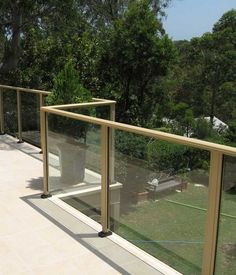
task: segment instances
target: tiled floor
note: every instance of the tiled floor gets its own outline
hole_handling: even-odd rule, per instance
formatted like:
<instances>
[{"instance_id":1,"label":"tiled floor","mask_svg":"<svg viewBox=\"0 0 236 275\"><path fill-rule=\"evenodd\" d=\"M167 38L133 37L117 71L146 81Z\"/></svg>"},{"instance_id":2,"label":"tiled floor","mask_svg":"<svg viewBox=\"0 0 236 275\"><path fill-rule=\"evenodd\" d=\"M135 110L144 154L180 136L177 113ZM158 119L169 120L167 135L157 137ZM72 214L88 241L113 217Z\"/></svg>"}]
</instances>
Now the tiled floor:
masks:
<instances>
[{"instance_id":1,"label":"tiled floor","mask_svg":"<svg viewBox=\"0 0 236 275\"><path fill-rule=\"evenodd\" d=\"M97 231L86 224L70 213L60 207L51 200L44 200L40 198L42 187L42 164L40 150L32 146L25 143L21 144L17 144L15 139L6 135L0 137L0 226L0 275L4 274L44 274L63 274L67 275L80 274L163 274L130 253L115 243L110 239L97 237Z\"/></svg>"}]
</instances>

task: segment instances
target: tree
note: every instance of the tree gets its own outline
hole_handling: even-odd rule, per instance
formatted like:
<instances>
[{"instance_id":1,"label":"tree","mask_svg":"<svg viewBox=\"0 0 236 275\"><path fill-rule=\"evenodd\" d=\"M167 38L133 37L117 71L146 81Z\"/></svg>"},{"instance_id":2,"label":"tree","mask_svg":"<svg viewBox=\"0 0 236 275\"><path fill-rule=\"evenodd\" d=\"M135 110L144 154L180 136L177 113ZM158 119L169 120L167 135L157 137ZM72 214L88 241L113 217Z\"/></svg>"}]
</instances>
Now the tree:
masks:
<instances>
[{"instance_id":1,"label":"tree","mask_svg":"<svg viewBox=\"0 0 236 275\"><path fill-rule=\"evenodd\" d=\"M230 32L235 32L236 30L236 10L234 9L233 9L223 14L223 15L215 25L214 24L213 31L214 33L223 31L228 30L232 31Z\"/></svg>"},{"instance_id":2,"label":"tree","mask_svg":"<svg viewBox=\"0 0 236 275\"><path fill-rule=\"evenodd\" d=\"M121 121L129 123L134 123L144 125L149 119L155 105L155 100L157 96L153 88L159 77L166 74L174 58L175 54L174 46L168 36L162 34L162 25L150 8L150 1L132 1L132 2L122 18L115 21L113 26L108 30L107 37L104 43L100 61L98 65L98 71L103 90L109 97L110 91L115 99L118 99L118 116Z\"/></svg>"},{"instance_id":3,"label":"tree","mask_svg":"<svg viewBox=\"0 0 236 275\"><path fill-rule=\"evenodd\" d=\"M213 124L213 117L215 116L226 122L231 120L236 106L235 89L236 54L236 10L231 10L223 15L221 19L214 25L212 33L205 33L202 37L193 38L190 42L184 41L179 41L175 43L179 53L179 63L176 70L179 73L174 75L178 80L178 84L173 94L176 103L180 101L185 103L192 107L193 112L195 117L204 116L210 116Z\"/></svg>"},{"instance_id":4,"label":"tree","mask_svg":"<svg viewBox=\"0 0 236 275\"><path fill-rule=\"evenodd\" d=\"M138 2L135 0L81 0L80 3L82 9L86 14L88 21L94 26L99 29L100 28L109 25L113 25L114 21L122 17L124 13L127 9L129 4L133 2L136 3ZM161 19L161 17L165 15L164 10L167 7L171 0L148 0L149 6L157 16Z\"/></svg>"},{"instance_id":5,"label":"tree","mask_svg":"<svg viewBox=\"0 0 236 275\"><path fill-rule=\"evenodd\" d=\"M53 0L46 1L44 0L40 1L24 0L11 0L9 1L1 1L0 6L0 26L1 36L3 37L4 45L4 49L2 53L2 60L0 70L0 74L6 74L16 69L22 52L22 41L27 38L28 32L32 30L32 28L39 30L47 34L53 31L57 31L63 29L69 25L69 21L75 18L77 14L76 9L76 5L77 1L75 0L64 1L60 0L53 1Z\"/></svg>"},{"instance_id":6,"label":"tree","mask_svg":"<svg viewBox=\"0 0 236 275\"><path fill-rule=\"evenodd\" d=\"M173 131L179 133L188 137L191 135L193 128L195 123L192 109L189 106L189 105L183 102L180 102L173 107L172 113L172 117L174 120L174 127Z\"/></svg>"}]
</instances>

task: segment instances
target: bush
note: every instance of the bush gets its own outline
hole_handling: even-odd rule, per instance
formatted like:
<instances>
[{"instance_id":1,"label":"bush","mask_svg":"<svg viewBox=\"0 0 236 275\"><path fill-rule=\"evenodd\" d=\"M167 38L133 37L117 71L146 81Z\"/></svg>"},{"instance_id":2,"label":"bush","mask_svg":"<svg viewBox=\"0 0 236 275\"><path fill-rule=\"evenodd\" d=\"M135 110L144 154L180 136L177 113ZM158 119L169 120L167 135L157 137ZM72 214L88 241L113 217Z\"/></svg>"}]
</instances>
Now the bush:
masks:
<instances>
[{"instance_id":1,"label":"bush","mask_svg":"<svg viewBox=\"0 0 236 275\"><path fill-rule=\"evenodd\" d=\"M227 140L227 141L231 142L236 143L236 120L232 121L231 121L228 126L230 127L228 128L225 136Z\"/></svg>"},{"instance_id":2,"label":"bush","mask_svg":"<svg viewBox=\"0 0 236 275\"><path fill-rule=\"evenodd\" d=\"M165 170L171 168L173 168L175 172L181 173L186 171L189 169L191 170L199 168L206 169L208 168L209 154L207 151L194 148L178 144L172 143L166 141L156 140L149 144L147 152L148 165L151 169L155 169L159 171Z\"/></svg>"},{"instance_id":3,"label":"bush","mask_svg":"<svg viewBox=\"0 0 236 275\"><path fill-rule=\"evenodd\" d=\"M203 118L200 118L196 120L195 126L193 130L194 134L193 133L193 137L195 137L199 139L204 139L209 138L212 134L213 128L212 130L212 125L208 121Z\"/></svg>"},{"instance_id":4,"label":"bush","mask_svg":"<svg viewBox=\"0 0 236 275\"><path fill-rule=\"evenodd\" d=\"M132 157L140 159L145 159L146 155L147 148L147 144L149 140L149 138L139 135L131 133L120 131L116 131L115 138L115 146L117 151L126 155Z\"/></svg>"},{"instance_id":5,"label":"bush","mask_svg":"<svg viewBox=\"0 0 236 275\"><path fill-rule=\"evenodd\" d=\"M92 96L90 92L90 91L83 87L83 85L81 84L79 76L77 71L74 67L73 61L69 60L65 65L62 71L60 71L54 80L54 85L52 91L52 92L47 98L47 105L51 105L68 104L86 102L92 101Z\"/></svg>"},{"instance_id":6,"label":"bush","mask_svg":"<svg viewBox=\"0 0 236 275\"><path fill-rule=\"evenodd\" d=\"M70 104L77 103L88 102L92 101L92 96L89 90L83 87L80 81L77 70L74 67L73 60L69 60L65 65L62 71L61 70L54 80L54 85L51 94L47 98L47 105L55 105ZM88 123L68 118L51 115L49 118L50 129L60 133L65 133L76 138L86 140L86 135ZM81 113L86 115L90 115L90 110L86 109L82 109Z\"/></svg>"},{"instance_id":7,"label":"bush","mask_svg":"<svg viewBox=\"0 0 236 275\"><path fill-rule=\"evenodd\" d=\"M173 168L176 172L177 171L184 169L188 167L188 158L186 157L187 147L182 145L172 143L164 141L158 140L154 141L148 145L147 149L147 153L148 165L151 169L157 169L158 171L165 170L169 168Z\"/></svg>"}]
</instances>

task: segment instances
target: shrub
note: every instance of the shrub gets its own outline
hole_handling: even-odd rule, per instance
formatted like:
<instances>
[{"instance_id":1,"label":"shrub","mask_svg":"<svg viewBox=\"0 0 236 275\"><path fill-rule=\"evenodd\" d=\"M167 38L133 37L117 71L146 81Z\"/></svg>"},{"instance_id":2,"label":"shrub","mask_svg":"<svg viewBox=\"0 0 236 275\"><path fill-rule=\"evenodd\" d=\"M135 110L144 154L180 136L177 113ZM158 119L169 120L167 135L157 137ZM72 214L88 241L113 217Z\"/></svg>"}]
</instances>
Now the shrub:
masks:
<instances>
[{"instance_id":1,"label":"shrub","mask_svg":"<svg viewBox=\"0 0 236 275\"><path fill-rule=\"evenodd\" d=\"M149 138L147 138L143 136L131 133L120 131L116 131L115 140L115 146L117 151L131 157L134 157L140 159L145 159L146 155L146 148Z\"/></svg>"},{"instance_id":2,"label":"shrub","mask_svg":"<svg viewBox=\"0 0 236 275\"><path fill-rule=\"evenodd\" d=\"M88 102L92 101L92 96L89 90L83 87L80 81L77 70L74 67L73 61L69 60L55 78L54 81L54 85L51 94L47 98L47 105L57 105L77 103ZM55 116L53 115L49 117L50 129L60 133L64 133L78 139L82 138L86 142L86 135L88 123L68 118ZM90 115L90 110L84 108L79 112L86 115Z\"/></svg>"},{"instance_id":3,"label":"shrub","mask_svg":"<svg viewBox=\"0 0 236 275\"><path fill-rule=\"evenodd\" d=\"M88 90L81 84L79 76L77 71L74 67L73 61L69 60L65 65L64 67L58 74L54 79L54 85L52 91L52 92L47 98L47 105L52 105L65 104L76 103L87 102L92 101L92 96L89 90Z\"/></svg>"},{"instance_id":4,"label":"shrub","mask_svg":"<svg viewBox=\"0 0 236 275\"><path fill-rule=\"evenodd\" d=\"M147 153L148 165L150 168L160 170L158 171L169 169L167 168L172 168L176 171L187 168L188 164L188 158L186 157L187 147L182 145L172 143L164 141L158 140L154 141L148 145L147 149Z\"/></svg>"},{"instance_id":5,"label":"shrub","mask_svg":"<svg viewBox=\"0 0 236 275\"><path fill-rule=\"evenodd\" d=\"M194 148L178 144L172 143L166 141L156 140L148 145L147 153L148 165L151 169L155 169L159 171L165 170L170 168L174 169L175 173L181 173L187 171L188 169L192 170L197 168L208 169L209 154L207 151Z\"/></svg>"}]
</instances>

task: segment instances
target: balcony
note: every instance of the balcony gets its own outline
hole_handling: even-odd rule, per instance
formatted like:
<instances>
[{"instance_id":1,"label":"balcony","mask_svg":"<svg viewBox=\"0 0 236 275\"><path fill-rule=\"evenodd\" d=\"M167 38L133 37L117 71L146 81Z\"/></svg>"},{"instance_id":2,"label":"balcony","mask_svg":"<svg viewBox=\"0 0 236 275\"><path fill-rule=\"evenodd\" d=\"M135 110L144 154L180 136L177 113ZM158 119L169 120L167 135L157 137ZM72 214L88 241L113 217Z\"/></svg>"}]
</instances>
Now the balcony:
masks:
<instances>
[{"instance_id":1,"label":"balcony","mask_svg":"<svg viewBox=\"0 0 236 275\"><path fill-rule=\"evenodd\" d=\"M234 231L236 203L235 186L235 163L236 149L234 148L114 122L115 112L115 102L95 99L90 103L43 107L43 98L48 92L5 86L1 86L0 101L1 133L6 132L17 136L19 143L12 137L7 135L1 136L1 153L0 157L2 177L1 187L2 219L2 230L1 238L6 259L6 266L14 270L16 263L23 274L34 272L53 274L59 270L67 274L79 273L93 274L106 271L110 274L223 274L235 274L236 238ZM40 149L22 141L26 140L40 146L39 131L41 135L43 155L39 154ZM21 107L29 101L35 103L27 112ZM32 98L24 99L29 94L33 94ZM174 149L175 160L171 157ZM83 129L85 136L79 135ZM39 117L39 107L42 113Z\"/></svg>"},{"instance_id":2,"label":"balcony","mask_svg":"<svg viewBox=\"0 0 236 275\"><path fill-rule=\"evenodd\" d=\"M42 156L39 149L27 143L17 144L15 138L5 135L0 137L0 148L1 152L0 156L1 182L0 186L1 206L0 252L1 260L1 274L79 274L102 274L106 273L111 274L133 274L140 271L146 274L163 274L156 270L158 263L144 263L140 258L123 248L118 244L119 238L110 237L106 238L99 238L97 234L98 230L101 230L100 226L90 221L85 215L77 213L65 205L57 199L44 200L40 198L42 191ZM128 244L123 244L125 248Z\"/></svg>"}]
</instances>

